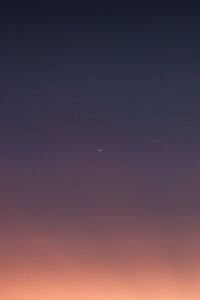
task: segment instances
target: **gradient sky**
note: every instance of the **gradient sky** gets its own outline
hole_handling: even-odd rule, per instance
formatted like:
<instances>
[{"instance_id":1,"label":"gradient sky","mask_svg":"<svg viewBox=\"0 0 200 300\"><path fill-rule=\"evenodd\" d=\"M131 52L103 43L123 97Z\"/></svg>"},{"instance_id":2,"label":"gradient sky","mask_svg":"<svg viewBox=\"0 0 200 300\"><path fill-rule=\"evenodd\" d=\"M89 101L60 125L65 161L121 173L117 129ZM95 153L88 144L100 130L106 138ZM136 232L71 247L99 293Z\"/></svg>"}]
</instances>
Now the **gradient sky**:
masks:
<instances>
[{"instance_id":1,"label":"gradient sky","mask_svg":"<svg viewBox=\"0 0 200 300\"><path fill-rule=\"evenodd\" d=\"M11 6L3 10L0 26L1 41L0 50L0 132L1 194L0 201L0 299L5 300L43 299L72 300L158 300L195 300L200 298L200 189L199 185L200 171L200 89L199 80L200 26L198 16L182 8L156 8L146 9L101 3L101 5L82 4L77 2L58 8L52 5L35 7L31 3L29 7Z\"/></svg>"}]
</instances>

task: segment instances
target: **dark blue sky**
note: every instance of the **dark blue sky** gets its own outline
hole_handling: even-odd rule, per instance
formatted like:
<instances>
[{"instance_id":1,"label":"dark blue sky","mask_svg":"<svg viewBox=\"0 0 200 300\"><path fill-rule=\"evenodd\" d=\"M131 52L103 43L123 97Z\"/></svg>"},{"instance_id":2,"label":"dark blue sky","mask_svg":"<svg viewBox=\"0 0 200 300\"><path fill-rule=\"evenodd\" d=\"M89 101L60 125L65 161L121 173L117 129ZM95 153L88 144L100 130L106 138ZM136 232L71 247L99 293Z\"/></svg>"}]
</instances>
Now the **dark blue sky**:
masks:
<instances>
[{"instance_id":1,"label":"dark blue sky","mask_svg":"<svg viewBox=\"0 0 200 300\"><path fill-rule=\"evenodd\" d=\"M198 127L199 94L198 79L198 61L199 45L198 26L192 17L164 17L145 17L105 16L95 18L85 17L66 18L60 25L58 21L46 23L38 22L17 23L13 28L5 29L1 49L2 66L1 70L2 86L1 92L4 100L2 113L11 117L13 124L19 122L19 126L24 121L30 123L47 119L51 122L61 122L64 127L68 119L73 118L77 125L70 127L75 129L82 120L84 126L96 129L101 132L110 130L128 132L138 127L145 131L158 129L170 132L174 133L174 128L180 131L186 131Z\"/></svg>"},{"instance_id":2,"label":"dark blue sky","mask_svg":"<svg viewBox=\"0 0 200 300\"><path fill-rule=\"evenodd\" d=\"M88 214L93 212L103 206L102 211L128 211L132 213L136 207L155 215L172 214L178 210L184 214L194 212L199 208L198 198L200 193L197 182L199 171L198 155L200 147L200 120L199 55L200 51L199 22L197 16L167 9L136 10L127 10L118 6L112 11L105 9L90 6L82 9L76 7L57 9L50 7L46 9L11 8L1 21L2 42L0 49L1 66L0 73L1 84L0 97L1 146L2 160L7 176L7 197L18 210L35 207L37 211L48 210L62 211L67 208L82 211L85 205ZM105 147L103 153L96 153L99 146ZM154 140L163 140L163 144L154 143ZM90 179L84 185L84 176ZM49 194L55 195L49 200ZM66 172L68 180L64 181ZM115 172L120 174L116 179ZM28 185L30 190L25 190Z\"/></svg>"}]
</instances>

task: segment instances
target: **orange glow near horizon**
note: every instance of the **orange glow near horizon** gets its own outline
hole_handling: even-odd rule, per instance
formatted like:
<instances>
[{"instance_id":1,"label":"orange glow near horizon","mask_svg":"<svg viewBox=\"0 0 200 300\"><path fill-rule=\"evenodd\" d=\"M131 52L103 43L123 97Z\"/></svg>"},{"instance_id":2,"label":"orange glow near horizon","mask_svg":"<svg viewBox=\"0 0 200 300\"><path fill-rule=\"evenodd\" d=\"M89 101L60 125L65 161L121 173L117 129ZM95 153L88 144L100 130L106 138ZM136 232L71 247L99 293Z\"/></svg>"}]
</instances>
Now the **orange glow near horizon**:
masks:
<instances>
[{"instance_id":1,"label":"orange glow near horizon","mask_svg":"<svg viewBox=\"0 0 200 300\"><path fill-rule=\"evenodd\" d=\"M175 240L169 245L173 251L179 252L181 248L183 252L171 259L166 247L168 242L164 241L163 235L153 232L149 229L138 227L136 231L121 228L121 231L112 229L97 234L96 239L90 237L90 232L77 232L57 231L25 228L27 230L18 229L1 237L2 250L1 255L0 286L0 300L41 300L46 299L69 300L148 300L187 300L185 299L196 300L200 298L200 269L198 251L199 244L195 234L188 233L189 242L179 241L179 246ZM182 254L184 260L177 261ZM181 247L184 243L185 248Z\"/></svg>"}]
</instances>

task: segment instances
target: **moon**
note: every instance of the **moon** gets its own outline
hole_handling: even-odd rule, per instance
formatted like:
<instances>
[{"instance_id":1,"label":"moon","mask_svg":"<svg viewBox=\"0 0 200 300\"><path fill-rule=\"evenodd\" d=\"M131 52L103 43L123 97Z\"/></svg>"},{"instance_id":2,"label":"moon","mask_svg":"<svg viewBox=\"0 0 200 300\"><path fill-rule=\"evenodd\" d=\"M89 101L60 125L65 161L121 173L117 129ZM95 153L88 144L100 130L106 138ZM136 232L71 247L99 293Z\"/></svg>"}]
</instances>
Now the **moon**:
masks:
<instances>
[{"instance_id":1,"label":"moon","mask_svg":"<svg viewBox=\"0 0 200 300\"><path fill-rule=\"evenodd\" d=\"M103 147L101 147L97 149L98 152L102 152L103 151Z\"/></svg>"}]
</instances>

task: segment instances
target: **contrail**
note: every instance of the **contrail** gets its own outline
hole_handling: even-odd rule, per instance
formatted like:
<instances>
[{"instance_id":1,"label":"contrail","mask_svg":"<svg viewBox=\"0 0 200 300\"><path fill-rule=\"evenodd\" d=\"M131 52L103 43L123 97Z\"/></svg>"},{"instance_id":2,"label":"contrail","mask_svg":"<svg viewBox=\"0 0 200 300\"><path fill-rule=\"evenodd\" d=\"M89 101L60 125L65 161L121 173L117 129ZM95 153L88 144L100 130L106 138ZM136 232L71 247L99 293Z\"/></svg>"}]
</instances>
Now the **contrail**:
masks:
<instances>
[{"instance_id":1,"label":"contrail","mask_svg":"<svg viewBox=\"0 0 200 300\"><path fill-rule=\"evenodd\" d=\"M166 142L159 140L153 140L155 139L151 140L151 142L160 144L164 144Z\"/></svg>"}]
</instances>

